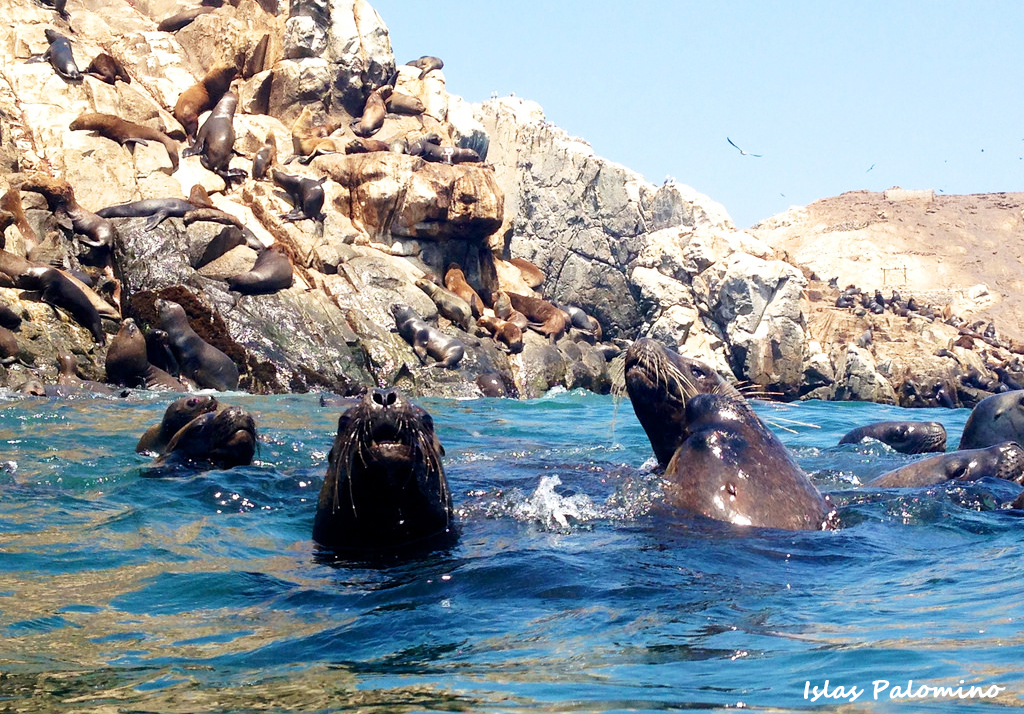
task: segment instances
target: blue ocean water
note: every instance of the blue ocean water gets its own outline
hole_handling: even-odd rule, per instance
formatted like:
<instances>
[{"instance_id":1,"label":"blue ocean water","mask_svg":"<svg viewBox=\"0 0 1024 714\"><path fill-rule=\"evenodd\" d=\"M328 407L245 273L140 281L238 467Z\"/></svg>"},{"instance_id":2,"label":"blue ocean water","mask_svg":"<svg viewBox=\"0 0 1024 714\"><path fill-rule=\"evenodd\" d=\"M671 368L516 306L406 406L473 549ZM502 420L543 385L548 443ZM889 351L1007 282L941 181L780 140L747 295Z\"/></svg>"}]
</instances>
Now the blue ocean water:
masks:
<instances>
[{"instance_id":1,"label":"blue ocean water","mask_svg":"<svg viewBox=\"0 0 1024 714\"><path fill-rule=\"evenodd\" d=\"M155 394L127 399L0 399L0 710L61 712L414 711L559 712L749 709L757 710L944 711L1021 706L1024 681L1019 665L1024 617L1024 522L997 505L1020 489L993 483L907 492L862 490L856 485L912 459L876 443L837 447L838 437L855 426L892 417L942 421L955 447L968 411L910 410L859 403L757 404L815 482L840 505L841 530L799 533L745 529L674 519L657 509L659 481L641 468L652 452L627 400L564 391L538 400L419 400L435 417L462 529L457 546L413 561L378 564L330 561L310 541L313 513L339 411L320 407L316 395L224 396L256 414L262 443L254 466L168 478L145 478L147 459L133 452L138 435L160 416L169 398ZM922 686L959 688L995 693L991 698L889 698ZM863 690L851 707L848 690Z\"/></svg>"}]
</instances>

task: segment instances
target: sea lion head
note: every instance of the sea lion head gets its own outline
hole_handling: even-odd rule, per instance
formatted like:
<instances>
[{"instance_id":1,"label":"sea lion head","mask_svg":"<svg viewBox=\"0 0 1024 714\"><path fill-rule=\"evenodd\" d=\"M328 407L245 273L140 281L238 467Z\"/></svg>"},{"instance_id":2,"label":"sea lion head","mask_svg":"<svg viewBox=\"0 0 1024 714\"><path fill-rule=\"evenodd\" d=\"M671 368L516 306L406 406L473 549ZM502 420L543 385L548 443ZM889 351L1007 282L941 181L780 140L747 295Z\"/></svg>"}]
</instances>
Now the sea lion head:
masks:
<instances>
[{"instance_id":1,"label":"sea lion head","mask_svg":"<svg viewBox=\"0 0 1024 714\"><path fill-rule=\"evenodd\" d=\"M651 443L660 465L666 466L678 446L685 440L687 431L686 402L697 394L735 391L715 371L700 361L685 357L667 349L654 339L642 338L635 341L627 351L625 359L625 383L635 412Z\"/></svg>"},{"instance_id":2,"label":"sea lion head","mask_svg":"<svg viewBox=\"0 0 1024 714\"><path fill-rule=\"evenodd\" d=\"M173 435L194 419L204 414L217 411L220 405L215 397L208 395L193 395L177 399L167 407L163 416L161 425L166 434Z\"/></svg>"},{"instance_id":3,"label":"sea lion head","mask_svg":"<svg viewBox=\"0 0 1024 714\"><path fill-rule=\"evenodd\" d=\"M320 494L313 534L318 543L335 549L367 551L400 547L454 535L452 502L441 461L444 451L436 435L431 414L407 400L399 390L375 389L368 392L357 405L347 410L339 417L337 433L330 452L327 474Z\"/></svg>"},{"instance_id":4,"label":"sea lion head","mask_svg":"<svg viewBox=\"0 0 1024 714\"><path fill-rule=\"evenodd\" d=\"M257 436L254 418L242 408L234 406L215 411L209 411L191 420L175 434L166 447L167 458L175 457L192 462L207 462L219 468L230 468L251 463L256 449Z\"/></svg>"}]
</instances>

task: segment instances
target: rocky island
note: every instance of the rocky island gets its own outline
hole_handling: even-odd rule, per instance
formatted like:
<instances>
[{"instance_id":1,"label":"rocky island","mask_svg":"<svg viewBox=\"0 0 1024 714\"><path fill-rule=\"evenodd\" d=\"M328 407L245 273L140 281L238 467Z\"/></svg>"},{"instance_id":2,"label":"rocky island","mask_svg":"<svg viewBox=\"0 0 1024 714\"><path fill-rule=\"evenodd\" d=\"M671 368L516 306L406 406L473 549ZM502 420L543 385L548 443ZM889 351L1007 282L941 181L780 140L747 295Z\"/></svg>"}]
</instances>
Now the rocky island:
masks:
<instances>
[{"instance_id":1,"label":"rocky island","mask_svg":"<svg viewBox=\"0 0 1024 714\"><path fill-rule=\"evenodd\" d=\"M510 96L473 104L447 92L442 63L428 47L398 48L408 63L397 62L384 20L364 0L205 2L189 9L167 0L75 0L48 5L27 0L0 0L9 21L0 31L0 331L0 386L79 379L133 386L237 388L259 393L320 390L352 395L368 386L397 386L418 395L535 397L556 386L607 392L621 373L621 350L637 337L650 337L707 363L750 391L783 399L855 399L904 404L960 406L1024 382L1017 249L1022 243L1022 195L937 196L931 191L854 192L799 208L739 231L721 205L680 183L653 184L547 121L538 104ZM201 364L225 356L237 367L236 381L206 383L188 368L199 351ZM179 305L185 318L167 317Z\"/></svg>"}]
</instances>

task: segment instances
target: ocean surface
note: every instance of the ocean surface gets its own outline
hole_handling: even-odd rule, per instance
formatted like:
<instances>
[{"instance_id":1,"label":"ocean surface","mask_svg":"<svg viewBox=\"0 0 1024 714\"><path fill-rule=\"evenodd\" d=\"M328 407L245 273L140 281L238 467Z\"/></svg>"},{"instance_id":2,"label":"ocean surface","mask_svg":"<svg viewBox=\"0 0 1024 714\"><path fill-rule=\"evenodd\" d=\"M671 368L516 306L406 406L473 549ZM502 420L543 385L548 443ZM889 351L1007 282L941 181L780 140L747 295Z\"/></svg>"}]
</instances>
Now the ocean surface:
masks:
<instances>
[{"instance_id":1,"label":"ocean surface","mask_svg":"<svg viewBox=\"0 0 1024 714\"><path fill-rule=\"evenodd\" d=\"M462 531L457 546L418 559L383 563L337 561L310 541L314 509L340 409L320 407L317 395L221 396L255 413L262 443L254 466L163 478L144 477L149 459L133 452L140 433L160 417L170 397L28 399L0 396L0 712L396 712L427 711L568 712L750 709L764 711L971 711L1024 706L1024 519L1000 506L1020 489L998 482L910 491L868 491L857 485L912 459L876 443L837 447L839 436L857 425L894 418L941 421L955 447L968 410L910 410L860 403L759 404L755 407L839 508L841 530L797 533L741 528L677 518L658 507L659 479L642 468L652 451L627 399L564 391L535 401L419 399L435 418ZM957 693L908 699L941 686Z\"/></svg>"}]
</instances>

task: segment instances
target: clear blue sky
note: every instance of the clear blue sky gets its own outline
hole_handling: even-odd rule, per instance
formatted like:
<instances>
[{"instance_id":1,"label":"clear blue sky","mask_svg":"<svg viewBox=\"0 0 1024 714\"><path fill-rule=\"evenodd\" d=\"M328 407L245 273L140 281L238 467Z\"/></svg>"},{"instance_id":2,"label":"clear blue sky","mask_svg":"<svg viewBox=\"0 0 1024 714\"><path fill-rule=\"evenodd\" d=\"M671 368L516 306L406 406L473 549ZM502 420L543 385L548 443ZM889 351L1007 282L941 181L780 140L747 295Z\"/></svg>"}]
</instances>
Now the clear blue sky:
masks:
<instances>
[{"instance_id":1,"label":"clear blue sky","mask_svg":"<svg viewBox=\"0 0 1024 714\"><path fill-rule=\"evenodd\" d=\"M426 54L442 57L449 91L473 102L511 93L540 103L550 121L587 140L598 154L628 166L659 186L668 174L723 204L740 228L789 208L854 189L882 190L895 185L954 193L1024 191L1024 2L965 0L961 2L834 2L730 1L482 0L370 0L388 26L397 61L405 62ZM741 155L726 142L727 137L763 159Z\"/></svg>"}]
</instances>

